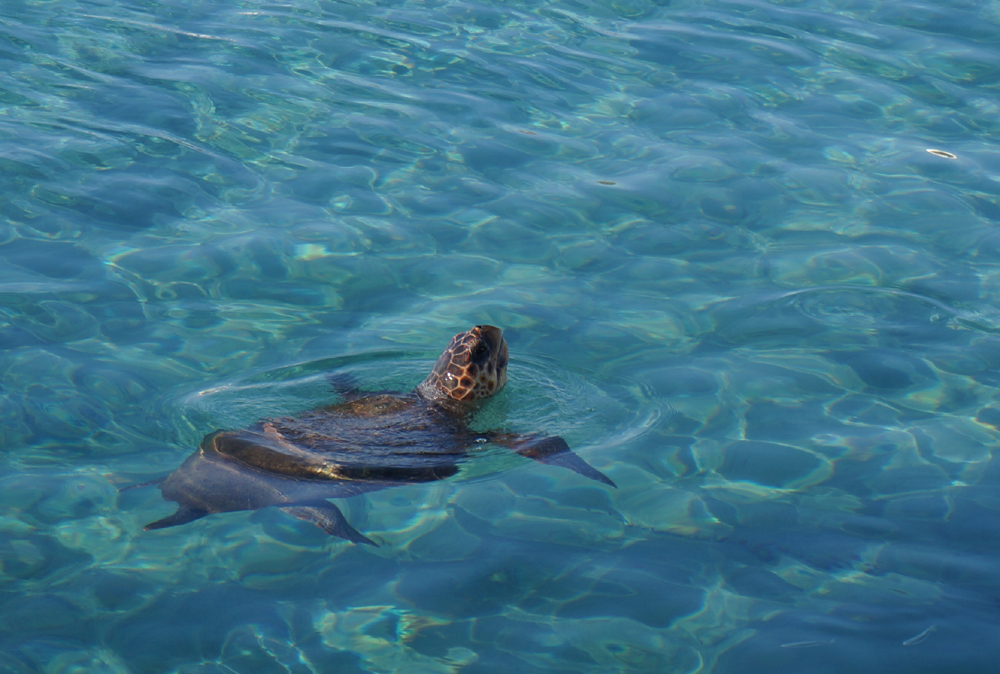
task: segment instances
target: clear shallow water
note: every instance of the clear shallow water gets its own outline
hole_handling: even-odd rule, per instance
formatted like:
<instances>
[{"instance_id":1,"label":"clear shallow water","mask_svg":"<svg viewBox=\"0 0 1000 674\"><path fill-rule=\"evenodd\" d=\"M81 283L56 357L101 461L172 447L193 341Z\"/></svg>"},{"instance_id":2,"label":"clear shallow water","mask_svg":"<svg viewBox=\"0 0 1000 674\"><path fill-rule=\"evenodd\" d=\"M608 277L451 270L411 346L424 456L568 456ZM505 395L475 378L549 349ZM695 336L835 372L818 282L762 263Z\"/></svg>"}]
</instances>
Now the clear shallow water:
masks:
<instances>
[{"instance_id":1,"label":"clear shallow water","mask_svg":"<svg viewBox=\"0 0 1000 674\"><path fill-rule=\"evenodd\" d=\"M997 658L998 429L1000 160L997 153L1000 11L987 2L613 3L54 2L5 0L0 15L0 402L4 453L0 467L0 667L13 672L552 672L988 671ZM511 384L476 423L560 434L620 486L612 491L571 473L495 452L476 455L458 478L340 501L348 520L382 547L355 547L278 512L220 514L179 528L142 533L141 526L172 511L155 489L116 491L177 468L204 434L330 401L323 373L351 372L373 389L414 386L452 334L481 321L505 327L512 354Z\"/></svg>"}]
</instances>

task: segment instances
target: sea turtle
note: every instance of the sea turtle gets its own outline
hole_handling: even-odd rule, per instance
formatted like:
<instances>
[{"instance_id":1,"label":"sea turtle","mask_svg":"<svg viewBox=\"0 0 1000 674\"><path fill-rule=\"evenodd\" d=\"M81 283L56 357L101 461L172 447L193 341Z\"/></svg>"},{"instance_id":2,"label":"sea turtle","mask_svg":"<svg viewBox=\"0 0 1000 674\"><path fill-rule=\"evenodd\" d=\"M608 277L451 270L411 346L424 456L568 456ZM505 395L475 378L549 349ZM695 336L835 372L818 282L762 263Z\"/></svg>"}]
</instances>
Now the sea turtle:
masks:
<instances>
[{"instance_id":1,"label":"sea turtle","mask_svg":"<svg viewBox=\"0 0 1000 674\"><path fill-rule=\"evenodd\" d=\"M213 513L277 507L298 518L315 523L327 533L358 543L376 544L351 526L337 507L325 499L346 497L407 483L441 480L457 473L459 463L475 446L489 442L542 462L562 466L613 487L615 483L574 454L561 437L472 431L467 426L480 401L498 392L506 382L508 350L500 328L480 324L455 336L437 361L428 377L410 393L381 392L364 394L343 378L330 379L343 401L295 416L271 419L242 430L212 432L204 438L198 450L159 484L163 497L180 505L176 513L145 526L146 531L183 524Z\"/></svg>"}]
</instances>

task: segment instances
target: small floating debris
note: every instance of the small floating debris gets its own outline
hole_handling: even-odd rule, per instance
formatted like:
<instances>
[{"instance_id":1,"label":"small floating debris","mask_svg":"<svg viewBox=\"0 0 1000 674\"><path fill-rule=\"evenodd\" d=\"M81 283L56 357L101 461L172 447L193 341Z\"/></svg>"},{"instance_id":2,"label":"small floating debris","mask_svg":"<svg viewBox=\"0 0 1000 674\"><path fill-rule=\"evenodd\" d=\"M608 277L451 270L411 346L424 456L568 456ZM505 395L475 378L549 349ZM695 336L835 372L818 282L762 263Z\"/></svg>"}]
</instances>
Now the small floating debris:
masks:
<instances>
[{"instance_id":1,"label":"small floating debris","mask_svg":"<svg viewBox=\"0 0 1000 674\"><path fill-rule=\"evenodd\" d=\"M821 641L814 640L785 643L780 645L781 648L788 648L792 649L797 648L808 648L831 644L836 640L832 639L829 640Z\"/></svg>"},{"instance_id":2,"label":"small floating debris","mask_svg":"<svg viewBox=\"0 0 1000 674\"><path fill-rule=\"evenodd\" d=\"M600 184L605 185L615 185L616 183L612 181L600 180L596 181Z\"/></svg>"},{"instance_id":3,"label":"small floating debris","mask_svg":"<svg viewBox=\"0 0 1000 674\"><path fill-rule=\"evenodd\" d=\"M902 646L911 646L919 644L926 640L931 632L937 630L937 625L935 624L916 635L902 642Z\"/></svg>"},{"instance_id":4,"label":"small floating debris","mask_svg":"<svg viewBox=\"0 0 1000 674\"><path fill-rule=\"evenodd\" d=\"M927 149L926 151L931 154L938 157L949 159L957 159L957 156L949 152L943 150L933 149Z\"/></svg>"}]
</instances>

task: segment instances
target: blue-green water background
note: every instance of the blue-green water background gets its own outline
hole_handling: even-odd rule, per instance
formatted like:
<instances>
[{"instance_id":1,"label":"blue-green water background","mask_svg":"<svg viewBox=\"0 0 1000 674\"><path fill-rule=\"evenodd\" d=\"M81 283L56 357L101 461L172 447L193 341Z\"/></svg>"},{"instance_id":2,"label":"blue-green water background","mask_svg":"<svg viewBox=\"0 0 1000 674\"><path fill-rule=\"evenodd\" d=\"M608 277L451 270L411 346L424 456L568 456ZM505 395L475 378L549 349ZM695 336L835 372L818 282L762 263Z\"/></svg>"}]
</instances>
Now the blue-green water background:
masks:
<instances>
[{"instance_id":1,"label":"blue-green water background","mask_svg":"<svg viewBox=\"0 0 1000 674\"><path fill-rule=\"evenodd\" d=\"M7 672L910 672L985 672L1000 659L1000 464L992 457L1000 425L1000 232L1000 4L984 1L497 1L5 0L0 8L0 561L0 670ZM493 451L474 456L457 478L339 501L349 520L382 547L354 546L277 512L219 514L176 529L142 533L141 526L172 511L156 489L116 490L168 474L207 433L332 401L325 373L348 372L372 389L413 387L454 332L485 321L505 328L512 356L510 385L476 421L482 426L557 433L619 484L616 491L569 472Z\"/></svg>"}]
</instances>

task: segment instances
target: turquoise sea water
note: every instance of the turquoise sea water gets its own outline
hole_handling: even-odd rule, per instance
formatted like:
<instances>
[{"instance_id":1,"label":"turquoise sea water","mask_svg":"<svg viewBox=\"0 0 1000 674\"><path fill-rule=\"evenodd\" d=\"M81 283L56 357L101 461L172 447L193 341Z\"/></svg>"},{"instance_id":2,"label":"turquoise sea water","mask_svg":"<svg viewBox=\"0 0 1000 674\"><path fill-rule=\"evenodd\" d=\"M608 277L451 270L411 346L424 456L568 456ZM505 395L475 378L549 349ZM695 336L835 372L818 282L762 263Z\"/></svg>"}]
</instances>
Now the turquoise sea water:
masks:
<instances>
[{"instance_id":1,"label":"turquoise sea water","mask_svg":"<svg viewBox=\"0 0 1000 674\"><path fill-rule=\"evenodd\" d=\"M1000 433L1000 4L988 1L500 1L2 0L0 21L0 672L338 672L910 673L991 671L1000 657L1000 459L992 458ZM142 526L173 511L155 488L118 489L162 477L181 464L206 433L333 402L326 374L353 374L369 389L409 389L421 380L451 335L479 322L504 327L512 358L508 388L481 412L477 426L560 434L618 489L500 451L475 454L455 478L338 501L349 521L381 547L355 546L275 510L215 515L181 527L143 533Z\"/></svg>"}]
</instances>

